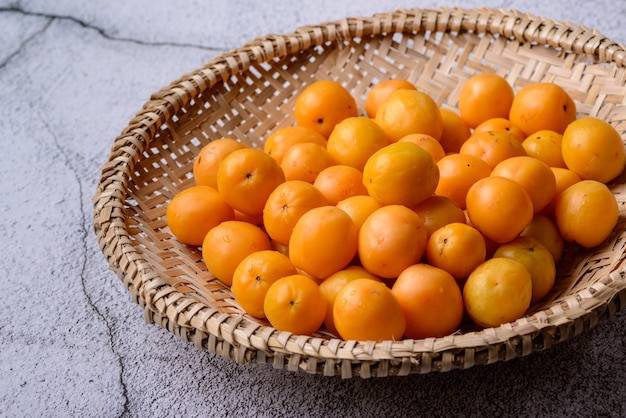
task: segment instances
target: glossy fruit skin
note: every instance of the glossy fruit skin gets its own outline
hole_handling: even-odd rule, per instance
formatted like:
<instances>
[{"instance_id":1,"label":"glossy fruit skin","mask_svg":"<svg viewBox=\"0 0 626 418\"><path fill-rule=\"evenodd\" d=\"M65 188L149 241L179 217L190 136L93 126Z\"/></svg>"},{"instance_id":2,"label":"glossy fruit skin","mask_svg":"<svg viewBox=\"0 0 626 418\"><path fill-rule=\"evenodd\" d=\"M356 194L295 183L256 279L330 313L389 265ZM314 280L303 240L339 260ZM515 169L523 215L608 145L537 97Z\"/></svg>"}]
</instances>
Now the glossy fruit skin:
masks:
<instances>
[{"instance_id":1,"label":"glossy fruit skin","mask_svg":"<svg viewBox=\"0 0 626 418\"><path fill-rule=\"evenodd\" d=\"M439 141L433 137L429 135L423 134L411 134L401 138L398 142L411 142L419 146L428 152L436 163L438 161L444 157L446 153L443 147Z\"/></svg>"},{"instance_id":2,"label":"glossy fruit skin","mask_svg":"<svg viewBox=\"0 0 626 418\"><path fill-rule=\"evenodd\" d=\"M386 79L388 80L383 80L372 86L372 87L368 92L366 96L365 106L366 113L369 118L374 119L379 108L392 92L399 89L404 89L417 90L414 84L404 79Z\"/></svg>"},{"instance_id":3,"label":"glossy fruit skin","mask_svg":"<svg viewBox=\"0 0 626 418\"><path fill-rule=\"evenodd\" d=\"M497 117L486 120L474 128L473 133L478 133L488 131L504 131L508 133L513 137L520 143L525 139L523 132L517 126L513 125L511 121L506 118L502 117Z\"/></svg>"},{"instance_id":4,"label":"glossy fruit skin","mask_svg":"<svg viewBox=\"0 0 626 418\"><path fill-rule=\"evenodd\" d=\"M289 257L295 267L300 269L315 278L321 280L342 269L349 265L357 253L357 230L351 218L342 210L334 206L323 206L310 210L301 216L294 226L289 243Z\"/></svg>"},{"instance_id":5,"label":"glossy fruit skin","mask_svg":"<svg viewBox=\"0 0 626 418\"><path fill-rule=\"evenodd\" d=\"M263 306L266 293L272 283L281 278L287 276L297 274L296 270L291 263L286 255L274 250L263 250L251 254L242 260L238 265L233 275L231 290L235 299L246 313L256 318L262 319L266 317Z\"/></svg>"},{"instance_id":6,"label":"glossy fruit skin","mask_svg":"<svg viewBox=\"0 0 626 418\"><path fill-rule=\"evenodd\" d=\"M471 134L471 129L456 111L445 108L440 108L440 112L442 119L443 128L441 137L439 141L443 148L446 154L459 152L461 146Z\"/></svg>"},{"instance_id":7,"label":"glossy fruit skin","mask_svg":"<svg viewBox=\"0 0 626 418\"><path fill-rule=\"evenodd\" d=\"M210 142L202 148L194 160L193 171L194 180L196 185L203 185L212 187L217 189L217 170L222 160L233 151L247 147L248 146L231 138L220 138Z\"/></svg>"},{"instance_id":8,"label":"glossy fruit skin","mask_svg":"<svg viewBox=\"0 0 626 418\"><path fill-rule=\"evenodd\" d=\"M343 120L349 117L354 117L358 116L358 109L355 99L351 96L350 92L337 82L330 80L319 80L308 86L298 95L295 105L294 114L297 124L314 130L320 133L324 138L328 138L336 125Z\"/></svg>"},{"instance_id":9,"label":"glossy fruit skin","mask_svg":"<svg viewBox=\"0 0 626 418\"><path fill-rule=\"evenodd\" d=\"M556 181L556 186L554 196L550 203L544 208L541 214L547 216L552 219L554 219L554 210L557 198L560 193L570 186L582 180L576 173L566 168L555 167L551 167Z\"/></svg>"},{"instance_id":10,"label":"glossy fruit skin","mask_svg":"<svg viewBox=\"0 0 626 418\"><path fill-rule=\"evenodd\" d=\"M166 221L171 232L178 240L186 244L196 246L201 245L205 235L209 230L223 221L233 220L235 216L233 209L229 206L217 190L208 186L192 186L176 194L169 203L166 210Z\"/></svg>"},{"instance_id":11,"label":"glossy fruit skin","mask_svg":"<svg viewBox=\"0 0 626 418\"><path fill-rule=\"evenodd\" d=\"M553 287L556 277L556 268L553 256L547 248L534 238L527 236L520 236L514 240L499 246L492 257L505 257L513 259L523 264L530 274L532 282L532 291L531 304L538 302L546 296Z\"/></svg>"},{"instance_id":12,"label":"glossy fruit skin","mask_svg":"<svg viewBox=\"0 0 626 418\"><path fill-rule=\"evenodd\" d=\"M406 322L402 308L400 304L385 283L367 278L360 278L347 283L337 295L333 309L334 323L339 334L345 340L371 341L402 340L406 328Z\"/></svg>"},{"instance_id":13,"label":"glossy fruit skin","mask_svg":"<svg viewBox=\"0 0 626 418\"><path fill-rule=\"evenodd\" d=\"M491 173L491 167L483 160L478 156L455 153L447 155L437 162L440 175L435 194L452 199L461 209L466 209L466 195L471 186L479 180L488 177Z\"/></svg>"},{"instance_id":14,"label":"glossy fruit skin","mask_svg":"<svg viewBox=\"0 0 626 418\"><path fill-rule=\"evenodd\" d=\"M527 136L542 130L551 130L562 134L568 125L576 119L576 106L574 101L562 87L554 83L545 82L527 85L517 92L511 106L508 118L514 125L519 127L524 133Z\"/></svg>"},{"instance_id":15,"label":"glossy fruit skin","mask_svg":"<svg viewBox=\"0 0 626 418\"><path fill-rule=\"evenodd\" d=\"M565 168L566 166L563 158L561 146L562 142L562 134L549 130L544 130L534 133L525 138L522 145L526 151L527 155L539 159L551 167Z\"/></svg>"},{"instance_id":16,"label":"glossy fruit skin","mask_svg":"<svg viewBox=\"0 0 626 418\"><path fill-rule=\"evenodd\" d=\"M504 177L490 176L475 183L467 193L467 212L473 226L488 238L498 243L503 243L514 240L532 220L534 211L532 201L525 189L515 181Z\"/></svg>"},{"instance_id":17,"label":"glossy fruit skin","mask_svg":"<svg viewBox=\"0 0 626 418\"><path fill-rule=\"evenodd\" d=\"M376 114L375 121L385 132L389 142L393 143L405 136L416 133L427 134L437 139L441 138L443 130L443 123L440 111L436 103L428 94L415 90L401 89L392 92L386 100L381 105Z\"/></svg>"},{"instance_id":18,"label":"glossy fruit skin","mask_svg":"<svg viewBox=\"0 0 626 418\"><path fill-rule=\"evenodd\" d=\"M444 270L425 264L416 264L409 267L402 272L392 286L392 292L402 307L406 321L406 330L404 335L408 338L419 339L435 337L442 337L453 333L459 326L463 318L464 308L462 293L454 277Z\"/></svg>"},{"instance_id":19,"label":"glossy fruit skin","mask_svg":"<svg viewBox=\"0 0 626 418\"><path fill-rule=\"evenodd\" d=\"M226 285L231 287L234 271L244 258L253 253L258 251L271 249L271 245L270 240L266 233L259 227L247 222L239 221L224 221L207 232L202 244L202 252L203 260L206 266L213 274L218 279Z\"/></svg>"},{"instance_id":20,"label":"glossy fruit skin","mask_svg":"<svg viewBox=\"0 0 626 418\"><path fill-rule=\"evenodd\" d=\"M278 164L281 164L285 154L291 146L300 143L314 143L326 147L327 141L325 137L313 129L297 125L287 126L275 129L266 139L262 150L276 160Z\"/></svg>"},{"instance_id":21,"label":"glossy fruit skin","mask_svg":"<svg viewBox=\"0 0 626 418\"><path fill-rule=\"evenodd\" d=\"M555 195L556 187L556 179L553 172L547 164L535 158L527 156L519 156L506 159L495 166L490 175L493 176L499 176L511 179L522 185L532 200L534 213L539 213L549 204Z\"/></svg>"},{"instance_id":22,"label":"glossy fruit skin","mask_svg":"<svg viewBox=\"0 0 626 418\"><path fill-rule=\"evenodd\" d=\"M334 335L339 336L339 334L334 324L333 311L333 306L337 296L343 287L348 283L357 279L366 278L378 281L381 281L381 279L370 273L361 266L354 265L348 267L333 274L321 282L319 286L322 293L327 302L327 309L324 324L329 332L333 333Z\"/></svg>"},{"instance_id":23,"label":"glossy fruit skin","mask_svg":"<svg viewBox=\"0 0 626 418\"><path fill-rule=\"evenodd\" d=\"M466 223L466 216L463 210L450 198L443 196L434 195L412 208L415 212L419 214L423 221L428 238L438 229L446 225L457 222Z\"/></svg>"},{"instance_id":24,"label":"glossy fruit skin","mask_svg":"<svg viewBox=\"0 0 626 418\"><path fill-rule=\"evenodd\" d=\"M418 262L424 254L426 245L427 233L421 218L416 212L402 205L386 205L375 211L365 220L358 233L358 255L362 265L371 273L382 278L392 279L396 277L407 267Z\"/></svg>"},{"instance_id":25,"label":"glossy fruit skin","mask_svg":"<svg viewBox=\"0 0 626 418\"><path fill-rule=\"evenodd\" d=\"M522 145L508 131L482 131L484 132L473 133L460 148L459 153L467 155L472 155L480 158L488 164L491 170L499 163L509 158L527 155Z\"/></svg>"},{"instance_id":26,"label":"glossy fruit skin","mask_svg":"<svg viewBox=\"0 0 626 418\"><path fill-rule=\"evenodd\" d=\"M311 184L300 180L289 180L277 186L267 199L264 207L262 216L264 228L272 240L284 245L288 245L293 229L298 220L307 212L314 208L328 205L328 202L321 192Z\"/></svg>"},{"instance_id":27,"label":"glossy fruit skin","mask_svg":"<svg viewBox=\"0 0 626 418\"><path fill-rule=\"evenodd\" d=\"M465 280L474 269L485 261L487 257L487 252L486 243L481 233L473 227L464 223L456 222L444 226L435 231L428 239L426 250L427 259L430 265L440 268L452 275L455 279L460 281Z\"/></svg>"},{"instance_id":28,"label":"glossy fruit skin","mask_svg":"<svg viewBox=\"0 0 626 418\"><path fill-rule=\"evenodd\" d=\"M272 324L276 329L309 335L319 329L322 306L327 330L345 339L381 340L446 336L455 331L458 311L447 319L448 329L437 323L447 304L439 300L437 315L429 316L425 300L437 282L458 290L462 309L482 328L517 320L531 304L539 302L552 288L565 239L588 249L609 240L619 216L619 206L606 184L622 173L626 162L626 151L620 135L607 123L591 116L571 121L573 102L567 94L559 111L560 89L547 82L521 91L506 115L494 116L476 125L472 133L467 122L452 110L437 109L413 85L389 82L384 100L379 97L377 105L392 113L376 118L377 110L368 117L357 116L352 109L353 98L337 83L315 83L317 106L300 108L295 114L305 120L318 110L322 115L315 122L279 129L267 138L265 153L277 162L284 175L273 191L293 180L281 164L300 162L317 155L328 164L312 178L299 178L324 198L307 204L283 227L290 234L270 234L271 222L249 204L265 192L238 191L237 196L247 196L245 206L231 199L232 207L219 192L228 213L223 220L207 222L215 229L231 222L246 223L268 234L251 236L241 228L227 238L236 244L220 253L207 231L201 243L208 268L228 286L228 272L256 253L278 254L291 268L267 273L275 263L257 264L255 279L242 283L235 268L230 287L237 302L250 316L265 318L265 300L259 309L259 294L266 293L270 285L287 276L291 284L282 288L283 296L306 293L306 301L315 300L313 283L325 301L316 303L316 314L291 313L274 295ZM517 161L533 159L548 167L554 176L554 189L543 180L528 185L507 169ZM343 173L327 177L342 180L324 189L329 198L313 185L318 174L330 167L347 166L359 174L358 188L346 188ZM455 236L441 236L436 233L456 228L473 232L472 239L457 247L465 250L446 254L441 243L454 244ZM335 325L335 300L352 281L360 282L348 293L341 294L343 333ZM355 304L368 292L382 294L384 301L371 303L367 312ZM222 160L248 146L225 138ZM454 177L441 168L451 158L463 159ZM418 292L418 271L438 278ZM402 130L415 130L417 126L428 126L438 138L418 131L401 137ZM295 203L308 199L294 197L275 207L295 209ZM398 318L397 307L380 285L385 285L403 311L404 323ZM533 191L541 189L552 197L537 204ZM412 105L427 115L423 118L406 118ZM195 168L203 161L212 169L216 163L200 157L194 165L194 177L202 181ZM522 111L534 111L537 115L518 126ZM328 114L330 100L344 106L334 115ZM528 98L537 97L541 91L547 99L533 106ZM371 141L358 141L370 127L374 132ZM403 143L415 144L431 157L425 157ZM512 180L526 192L527 200L518 189L500 179ZM523 137L531 126L543 126L542 130ZM380 155L389 158L380 165L370 162ZM226 213L211 202L213 216ZM485 186L491 177L498 178L499 186ZM382 104L395 95L398 99L394 106ZM296 229L299 219L309 212L311 216ZM528 284L525 271L530 278L530 301L526 303ZM397 226L401 224L412 228L410 234ZM388 218L376 219L378 213L388 212ZM298 229L298 237L291 241L291 231ZM527 141L546 137L549 142ZM264 275L272 275L266 280L255 280ZM212 259L221 263L209 267ZM428 322L414 324L428 316ZM507 265L502 259L518 262ZM248 163L248 168L264 165ZM215 191L219 188L215 171ZM326 223L322 209L328 211ZM235 188L233 183L222 192ZM430 255L439 251L439 259ZM441 264L446 255L450 262Z\"/></svg>"},{"instance_id":29,"label":"glossy fruit skin","mask_svg":"<svg viewBox=\"0 0 626 418\"><path fill-rule=\"evenodd\" d=\"M218 190L228 204L236 210L250 214L258 214L262 213L267 198L276 187L285 181L284 173L277 162L267 154L256 148L245 148L234 151L224 158L217 171L217 180Z\"/></svg>"},{"instance_id":30,"label":"glossy fruit skin","mask_svg":"<svg viewBox=\"0 0 626 418\"><path fill-rule=\"evenodd\" d=\"M433 195L439 180L439 168L429 153L413 143L407 142L396 142L381 149L372 155L368 160L363 170L363 183L367 190L368 194L384 205L395 204L410 206L417 205Z\"/></svg>"},{"instance_id":31,"label":"glossy fruit skin","mask_svg":"<svg viewBox=\"0 0 626 418\"><path fill-rule=\"evenodd\" d=\"M585 248L591 248L601 244L609 237L618 220L619 214L619 208L616 200L610 189L605 184L595 180L582 180L561 192L555 201L555 221L562 236L566 241L575 242Z\"/></svg>"},{"instance_id":32,"label":"glossy fruit skin","mask_svg":"<svg viewBox=\"0 0 626 418\"><path fill-rule=\"evenodd\" d=\"M326 310L326 302L316 282L307 276L300 274L295 274L277 279L268 289L264 301L264 311L271 325L278 330L301 335L311 335L319 329L323 322Z\"/></svg>"},{"instance_id":33,"label":"glossy fruit skin","mask_svg":"<svg viewBox=\"0 0 626 418\"><path fill-rule=\"evenodd\" d=\"M619 133L608 123L600 119L592 117L585 117L572 122L565 130L561 144L563 159L567 167L586 180L596 180L603 183L607 183L621 174L624 170L626 162L626 149Z\"/></svg>"},{"instance_id":34,"label":"glossy fruit skin","mask_svg":"<svg viewBox=\"0 0 626 418\"><path fill-rule=\"evenodd\" d=\"M291 146L284 155L280 165L286 180L301 180L313 184L315 180L321 171L335 164L335 162L325 147L316 143L299 143Z\"/></svg>"},{"instance_id":35,"label":"glossy fruit skin","mask_svg":"<svg viewBox=\"0 0 626 418\"><path fill-rule=\"evenodd\" d=\"M254 225L259 227L263 227L263 218L261 213L251 214L235 210L234 220L239 221L246 222Z\"/></svg>"},{"instance_id":36,"label":"glossy fruit skin","mask_svg":"<svg viewBox=\"0 0 626 418\"><path fill-rule=\"evenodd\" d=\"M475 323L484 328L496 327L505 323L512 322L522 317L530 306L532 295L532 281L529 271L519 262L510 258L499 257L489 259L475 269L468 278L463 288L463 294L466 312Z\"/></svg>"},{"instance_id":37,"label":"glossy fruit skin","mask_svg":"<svg viewBox=\"0 0 626 418\"><path fill-rule=\"evenodd\" d=\"M564 241L555 222L547 216L540 214L536 214L531 222L522 232L519 236L528 236L534 238L546 247L550 252L553 257L555 263L558 263L563 253L564 247Z\"/></svg>"},{"instance_id":38,"label":"glossy fruit skin","mask_svg":"<svg viewBox=\"0 0 626 418\"><path fill-rule=\"evenodd\" d=\"M335 205L340 201L352 196L367 195L368 191L362 182L363 172L351 166L336 164L326 168L319 173L313 184L324 196L330 205Z\"/></svg>"},{"instance_id":39,"label":"glossy fruit skin","mask_svg":"<svg viewBox=\"0 0 626 418\"><path fill-rule=\"evenodd\" d=\"M364 117L351 117L344 120L337 124L328 139L327 148L329 154L336 164L347 165L362 171L367 160L372 154L385 146L389 143L383 129L372 119Z\"/></svg>"},{"instance_id":40,"label":"glossy fruit skin","mask_svg":"<svg viewBox=\"0 0 626 418\"><path fill-rule=\"evenodd\" d=\"M508 82L502 77L497 74L489 73L481 73L473 76L464 83L459 94L459 111L461 116L471 128L475 128L485 121L494 118L508 118L508 114L514 98L514 93L512 88Z\"/></svg>"},{"instance_id":41,"label":"glossy fruit skin","mask_svg":"<svg viewBox=\"0 0 626 418\"><path fill-rule=\"evenodd\" d=\"M350 215L358 231L367 218L376 210L382 207L382 205L369 195L357 195L355 196L351 196L338 202L335 206Z\"/></svg>"}]
</instances>

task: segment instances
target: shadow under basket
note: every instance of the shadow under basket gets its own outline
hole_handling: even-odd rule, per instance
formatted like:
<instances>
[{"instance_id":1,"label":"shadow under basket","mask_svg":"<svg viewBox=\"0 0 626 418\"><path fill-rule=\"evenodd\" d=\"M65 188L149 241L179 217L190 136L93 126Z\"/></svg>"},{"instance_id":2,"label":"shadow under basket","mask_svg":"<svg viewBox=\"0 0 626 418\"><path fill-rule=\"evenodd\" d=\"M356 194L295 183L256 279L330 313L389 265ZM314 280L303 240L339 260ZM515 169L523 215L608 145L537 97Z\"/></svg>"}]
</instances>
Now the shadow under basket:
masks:
<instances>
[{"instance_id":1,"label":"shadow under basket","mask_svg":"<svg viewBox=\"0 0 626 418\"><path fill-rule=\"evenodd\" d=\"M504 361L531 354L572 338L614 315L626 305L626 272L623 265L626 217L624 176L609 184L619 204L619 222L607 241L594 249L582 250L570 245L559 265L557 281L551 293L519 320L489 329L463 328L443 338L375 342L345 341L321 332L312 336L295 335L272 328L269 323L247 316L233 298L229 288L213 277L204 265L198 248L183 245L170 234L165 221L166 205L175 194L193 184L192 163L201 148L216 138L231 137L260 148L271 131L292 124L295 99L302 89L318 79L337 80L353 94L362 113L365 95L374 83L391 78L405 78L430 95L443 108L457 109L460 86L471 76L481 72L494 72L506 78L516 91L529 84L546 81L560 84L576 102L579 117L589 115L608 121L624 137L626 130L626 49L591 29L506 10L441 8L424 10L409 9L303 27L288 35L268 35L219 56L155 93L115 140L102 172L94 199L94 227L103 255L144 312L146 321L157 324L198 347L243 364L268 364L276 368L347 378L358 376L363 378L441 372Z\"/></svg>"}]
</instances>

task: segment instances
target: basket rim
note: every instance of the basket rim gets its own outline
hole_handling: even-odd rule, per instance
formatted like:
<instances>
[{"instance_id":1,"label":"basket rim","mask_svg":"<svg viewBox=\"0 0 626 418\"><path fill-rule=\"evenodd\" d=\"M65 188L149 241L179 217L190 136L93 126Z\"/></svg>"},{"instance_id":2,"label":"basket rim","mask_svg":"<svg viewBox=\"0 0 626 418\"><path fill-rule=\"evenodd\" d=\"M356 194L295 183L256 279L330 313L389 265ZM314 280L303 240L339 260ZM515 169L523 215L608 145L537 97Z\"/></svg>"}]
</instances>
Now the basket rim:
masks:
<instances>
[{"instance_id":1,"label":"basket rim","mask_svg":"<svg viewBox=\"0 0 626 418\"><path fill-rule=\"evenodd\" d=\"M515 321L520 330L514 338L528 337L523 343L511 345L510 324L456 336L415 340L372 342L346 341L340 339L293 335L264 325L252 323L242 316L223 313L201 302L179 294L192 316L166 306L161 295L178 293L172 285L159 278L142 252L131 243L123 209L131 173L161 126L199 94L237 73L246 71L252 65L299 52L320 45L358 37L399 32L471 32L484 33L592 55L602 62L611 62L626 68L626 49L621 45L588 28L513 10L483 8L473 9L443 7L431 9L403 9L366 17L352 17L298 28L289 34L263 36L210 60L204 66L184 75L152 95L114 141L109 155L102 167L93 202L93 225L101 250L112 268L125 282L130 277L139 277L133 292L137 303L144 307L146 319L157 318L165 328L176 328L178 332L200 332L194 339L214 338L234 347L235 354L221 353L238 361L250 361L251 351L262 355L301 356L348 361L352 364L390 360L406 361L419 355L453 355L461 349L489 350L489 363L502 358L491 351L505 350L504 359L525 355L545 347L534 347L532 341L540 330L550 329L557 333L574 324L574 331L555 338L556 343L596 325L596 320L589 316L592 312L604 319L609 317L626 305L626 266L622 265L608 276L588 288L571 295L558 305ZM562 320L567 310L567 321ZM482 337L488 333L489 341Z\"/></svg>"}]
</instances>

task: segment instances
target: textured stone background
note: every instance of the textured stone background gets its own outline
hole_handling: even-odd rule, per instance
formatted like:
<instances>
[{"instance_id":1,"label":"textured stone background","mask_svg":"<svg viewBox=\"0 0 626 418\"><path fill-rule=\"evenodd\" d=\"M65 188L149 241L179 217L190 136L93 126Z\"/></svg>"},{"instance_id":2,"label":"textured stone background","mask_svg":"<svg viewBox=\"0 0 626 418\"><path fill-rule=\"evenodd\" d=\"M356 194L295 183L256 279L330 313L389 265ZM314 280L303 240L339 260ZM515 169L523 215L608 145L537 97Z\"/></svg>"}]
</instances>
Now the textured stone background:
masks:
<instances>
[{"instance_id":1,"label":"textured stone background","mask_svg":"<svg viewBox=\"0 0 626 418\"><path fill-rule=\"evenodd\" d=\"M626 3L597 0L582 2L533 0L525 1L385 1L381 0L293 2L271 1L216 1L116 0L96 2L64 0L0 1L0 262L4 297L0 305L0 417L214 416L626 416L626 317L622 313L581 336L548 351L506 363L459 372L396 379L342 380L240 365L199 350L162 329L144 322L141 309L131 301L119 278L109 271L92 232L91 202L100 170L115 137L153 92L221 52L268 33L286 33L301 25L407 7L429 7L450 5L512 8L593 28L620 43L626 43Z\"/></svg>"}]
</instances>

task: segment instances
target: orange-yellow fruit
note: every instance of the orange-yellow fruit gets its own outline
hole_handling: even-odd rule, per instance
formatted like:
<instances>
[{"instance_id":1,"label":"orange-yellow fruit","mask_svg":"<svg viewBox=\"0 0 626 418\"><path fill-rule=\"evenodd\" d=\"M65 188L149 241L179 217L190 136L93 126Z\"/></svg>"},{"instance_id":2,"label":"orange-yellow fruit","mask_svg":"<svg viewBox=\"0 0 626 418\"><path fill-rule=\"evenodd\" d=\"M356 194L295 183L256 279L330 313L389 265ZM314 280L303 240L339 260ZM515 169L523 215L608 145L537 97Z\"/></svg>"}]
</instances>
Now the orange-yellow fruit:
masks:
<instances>
[{"instance_id":1,"label":"orange-yellow fruit","mask_svg":"<svg viewBox=\"0 0 626 418\"><path fill-rule=\"evenodd\" d=\"M553 172L548 165L541 161L532 157L524 156L520 156L507 159L497 164L493 169L490 175L508 178L515 181L524 187L533 202L534 213L540 212L550 203L554 196L556 189L556 179Z\"/></svg>"},{"instance_id":2,"label":"orange-yellow fruit","mask_svg":"<svg viewBox=\"0 0 626 418\"><path fill-rule=\"evenodd\" d=\"M337 124L328 139L327 148L329 154L336 164L346 165L362 170L367 160L372 154L388 144L386 135L382 128L371 119L364 117L351 117L344 120Z\"/></svg>"},{"instance_id":3,"label":"orange-yellow fruit","mask_svg":"<svg viewBox=\"0 0 626 418\"><path fill-rule=\"evenodd\" d=\"M176 194L167 206L166 213L167 224L171 232L177 239L186 244L198 246L202 244L204 237L209 230L223 221L234 219L235 215L233 210L213 187L205 186L193 186Z\"/></svg>"},{"instance_id":4,"label":"orange-yellow fruit","mask_svg":"<svg viewBox=\"0 0 626 418\"><path fill-rule=\"evenodd\" d=\"M494 118L507 118L512 103L514 95L513 89L505 79L497 74L489 73L480 73L469 78L463 85L459 94L459 111L461 116L471 128L474 128L486 120Z\"/></svg>"},{"instance_id":5,"label":"orange-yellow fruit","mask_svg":"<svg viewBox=\"0 0 626 418\"><path fill-rule=\"evenodd\" d=\"M204 239L202 245L202 252L203 260L206 266L213 274L217 278L229 287L232 283L233 275L238 265L249 255L258 251L271 249L271 244L268 235L260 228L247 222L239 221L225 221L209 230Z\"/></svg>"},{"instance_id":6,"label":"orange-yellow fruit","mask_svg":"<svg viewBox=\"0 0 626 418\"><path fill-rule=\"evenodd\" d=\"M386 79L388 80L383 80L372 86L372 87L368 92L366 97L365 106L366 113L368 117L374 119L379 108L392 92L399 89L405 89L416 90L416 86L407 80L401 79Z\"/></svg>"},{"instance_id":7,"label":"orange-yellow fruit","mask_svg":"<svg viewBox=\"0 0 626 418\"><path fill-rule=\"evenodd\" d=\"M271 193L266 202L262 216L263 225L265 230L272 239L277 242L284 245L288 245L293 229L299 218L311 209L322 206L329 205L326 199L319 190L309 183L299 180L290 180L281 184Z\"/></svg>"},{"instance_id":8,"label":"orange-yellow fruit","mask_svg":"<svg viewBox=\"0 0 626 418\"><path fill-rule=\"evenodd\" d=\"M475 228L465 223L456 222L444 226L436 230L428 239L426 250L427 259L430 264L446 271L458 280L465 280L475 268L486 260L487 252L486 242L482 234Z\"/></svg>"},{"instance_id":9,"label":"orange-yellow fruit","mask_svg":"<svg viewBox=\"0 0 626 418\"><path fill-rule=\"evenodd\" d=\"M374 341L393 340L401 340L406 329L406 322L402 308L400 304L390 289L385 283L367 278L360 278L347 283L337 295L333 308L333 315L335 327L340 335L344 340Z\"/></svg>"},{"instance_id":10,"label":"orange-yellow fruit","mask_svg":"<svg viewBox=\"0 0 626 418\"><path fill-rule=\"evenodd\" d=\"M530 274L523 264L513 259L502 257L488 259L475 269L468 278L463 287L463 294L466 312L475 323L483 327L495 327L505 323L512 322L522 317L530 305L532 296L532 280Z\"/></svg>"},{"instance_id":11,"label":"orange-yellow fruit","mask_svg":"<svg viewBox=\"0 0 626 418\"><path fill-rule=\"evenodd\" d=\"M417 213L402 205L386 205L374 211L363 223L358 233L358 254L362 265L370 272L380 277L389 279L394 278L403 270L409 266L418 262L422 257L425 251L427 235L422 219Z\"/></svg>"},{"instance_id":12,"label":"orange-yellow fruit","mask_svg":"<svg viewBox=\"0 0 626 418\"><path fill-rule=\"evenodd\" d=\"M267 198L276 187L285 181L284 173L278 163L266 153L258 149L252 148L244 148L232 152L225 158L219 166L217 173L217 180L218 190L228 204L236 210L249 214L258 214L262 213Z\"/></svg>"},{"instance_id":13,"label":"orange-yellow fruit","mask_svg":"<svg viewBox=\"0 0 626 418\"><path fill-rule=\"evenodd\" d=\"M337 272L325 279L319 285L323 295L327 302L327 309L324 323L328 331L338 336L339 334L334 324L333 311L334 303L338 294L346 284L354 280L364 278L368 278L373 280L380 281L380 278L368 272L362 266L353 265Z\"/></svg>"},{"instance_id":14,"label":"orange-yellow fruit","mask_svg":"<svg viewBox=\"0 0 626 418\"><path fill-rule=\"evenodd\" d=\"M316 279L323 279L344 268L351 262L357 252L357 230L351 218L342 210L334 206L322 206L310 210L301 216L294 226L289 242L289 256L294 266L302 270Z\"/></svg>"},{"instance_id":15,"label":"orange-yellow fruit","mask_svg":"<svg viewBox=\"0 0 626 418\"><path fill-rule=\"evenodd\" d=\"M281 164L285 154L293 145L301 143L313 143L321 146L326 147L327 141L325 137L313 129L296 125L294 126L287 126L274 130L266 139L263 146L263 150L280 164Z\"/></svg>"},{"instance_id":16,"label":"orange-yellow fruit","mask_svg":"<svg viewBox=\"0 0 626 418\"><path fill-rule=\"evenodd\" d=\"M421 91L405 89L399 89L390 94L388 98L381 105L376 114L375 120L384 130L390 142L395 142L407 135L417 133L426 134L438 139L441 137L443 130L443 122L439 108L434 100L427 94Z\"/></svg>"},{"instance_id":17,"label":"orange-yellow fruit","mask_svg":"<svg viewBox=\"0 0 626 418\"><path fill-rule=\"evenodd\" d=\"M462 145L471 134L471 130L469 126L461 117L458 113L452 110L444 108L440 108L440 113L442 118L443 128L442 134L439 141L446 153L457 153Z\"/></svg>"},{"instance_id":18,"label":"orange-yellow fruit","mask_svg":"<svg viewBox=\"0 0 626 418\"><path fill-rule=\"evenodd\" d=\"M415 264L402 271L392 287L392 292L402 307L406 321L406 329L405 334L407 338L419 339L435 337L442 337L453 333L459 326L463 317L464 307L462 293L454 277L444 270L425 264Z\"/></svg>"},{"instance_id":19,"label":"orange-yellow fruit","mask_svg":"<svg viewBox=\"0 0 626 418\"><path fill-rule=\"evenodd\" d=\"M193 171L194 180L196 185L203 185L217 188L217 182L216 178L219 165L224 158L233 151L247 147L248 146L232 138L220 138L210 142L202 148L194 160Z\"/></svg>"},{"instance_id":20,"label":"orange-yellow fruit","mask_svg":"<svg viewBox=\"0 0 626 418\"><path fill-rule=\"evenodd\" d=\"M534 211L532 201L525 189L518 183L510 179L502 177L491 176L478 181L469 189L466 200L468 216L473 226L488 238L498 243L505 243L517 237L532 220Z\"/></svg>"},{"instance_id":21,"label":"orange-yellow fruit","mask_svg":"<svg viewBox=\"0 0 626 418\"><path fill-rule=\"evenodd\" d=\"M300 274L295 274L277 279L268 289L264 301L264 311L271 325L276 329L302 335L310 335L319 329L323 322L326 311L326 302L317 283L307 276Z\"/></svg>"},{"instance_id":22,"label":"orange-yellow fruit","mask_svg":"<svg viewBox=\"0 0 626 418\"><path fill-rule=\"evenodd\" d=\"M363 170L363 183L367 189L368 194L384 205L391 204L397 204L409 206L415 206L434 194L439 178L439 171L436 163L428 152L411 142L396 142L379 150L369 158Z\"/></svg>"},{"instance_id":23,"label":"orange-yellow fruit","mask_svg":"<svg viewBox=\"0 0 626 418\"><path fill-rule=\"evenodd\" d=\"M585 117L572 122L564 131L561 146L564 161L567 167L579 175L582 179L595 180L606 183L614 179L623 172L626 162L626 149L623 141L616 129L606 122L600 119L592 117Z\"/></svg>"},{"instance_id":24,"label":"orange-yellow fruit","mask_svg":"<svg viewBox=\"0 0 626 418\"><path fill-rule=\"evenodd\" d=\"M568 125L576 119L576 106L574 101L564 89L555 83L548 82L529 84L516 93L511 106L508 118L513 124L521 129L526 137L541 130L551 130L559 133L563 133Z\"/></svg>"},{"instance_id":25,"label":"orange-yellow fruit","mask_svg":"<svg viewBox=\"0 0 626 418\"><path fill-rule=\"evenodd\" d=\"M235 299L244 310L250 315L257 318L266 318L263 306L266 293L272 283L281 278L290 275L297 274L297 272L287 256L275 250L262 250L253 253L245 257L238 265L234 272L232 281L231 290Z\"/></svg>"},{"instance_id":26,"label":"orange-yellow fruit","mask_svg":"<svg viewBox=\"0 0 626 418\"><path fill-rule=\"evenodd\" d=\"M555 205L554 214L557 225L561 234L566 241L573 241L586 248L594 247L606 240L617 223L619 214L619 208L615 197L605 184L595 180L581 180L563 191L557 197Z\"/></svg>"},{"instance_id":27,"label":"orange-yellow fruit","mask_svg":"<svg viewBox=\"0 0 626 418\"><path fill-rule=\"evenodd\" d=\"M546 296L552 288L556 277L556 268L554 258L548 249L542 244L534 238L527 236L520 236L512 241L501 245L495 252L493 257L505 257L513 259L523 264L530 274L532 282L532 291L531 304L537 302Z\"/></svg>"},{"instance_id":28,"label":"orange-yellow fruit","mask_svg":"<svg viewBox=\"0 0 626 418\"><path fill-rule=\"evenodd\" d=\"M348 90L337 82L330 80L319 80L308 86L298 95L295 105L295 118L298 125L310 128L318 132L327 139L336 125L343 120L349 117L354 117L358 115L358 111L356 102Z\"/></svg>"}]
</instances>

